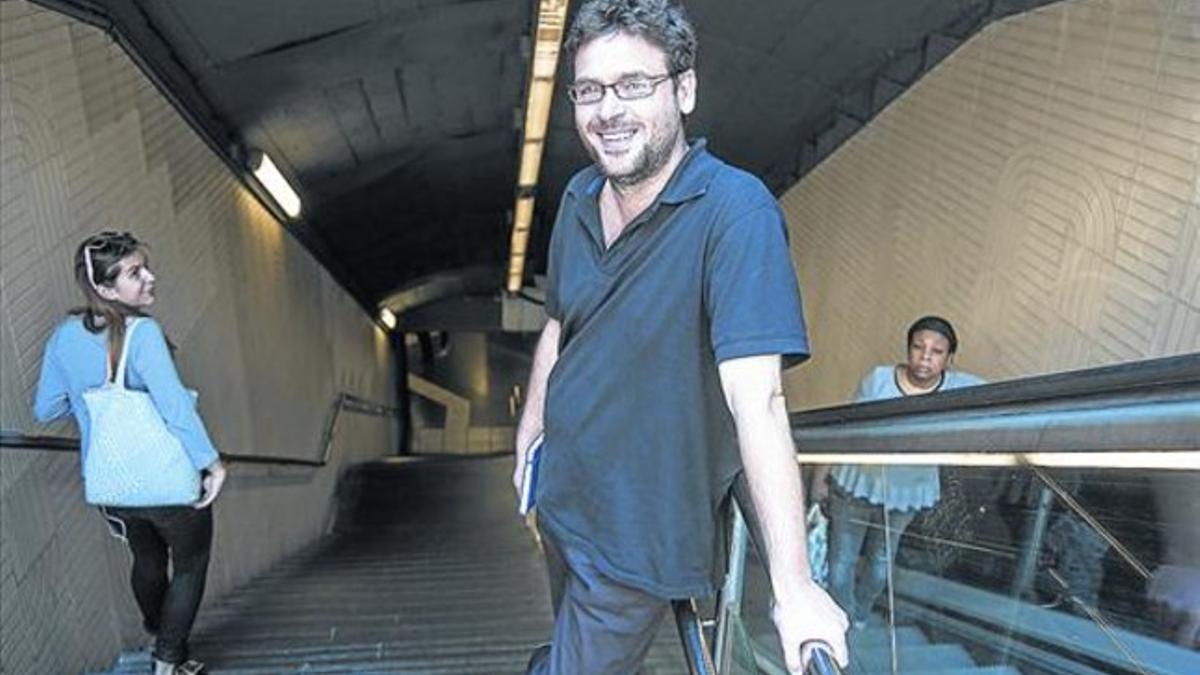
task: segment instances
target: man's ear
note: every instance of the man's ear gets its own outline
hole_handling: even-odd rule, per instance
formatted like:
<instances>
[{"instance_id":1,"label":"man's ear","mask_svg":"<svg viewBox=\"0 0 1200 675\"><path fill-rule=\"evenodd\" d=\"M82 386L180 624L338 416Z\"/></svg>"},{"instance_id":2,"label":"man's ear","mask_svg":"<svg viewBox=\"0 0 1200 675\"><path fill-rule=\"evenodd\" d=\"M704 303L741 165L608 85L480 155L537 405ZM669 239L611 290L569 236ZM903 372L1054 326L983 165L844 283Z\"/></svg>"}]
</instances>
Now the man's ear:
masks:
<instances>
[{"instance_id":1,"label":"man's ear","mask_svg":"<svg viewBox=\"0 0 1200 675\"><path fill-rule=\"evenodd\" d=\"M697 81L694 69L689 69L678 74L675 78L675 93L680 110L683 115L689 115L694 111L696 103L696 93Z\"/></svg>"}]
</instances>

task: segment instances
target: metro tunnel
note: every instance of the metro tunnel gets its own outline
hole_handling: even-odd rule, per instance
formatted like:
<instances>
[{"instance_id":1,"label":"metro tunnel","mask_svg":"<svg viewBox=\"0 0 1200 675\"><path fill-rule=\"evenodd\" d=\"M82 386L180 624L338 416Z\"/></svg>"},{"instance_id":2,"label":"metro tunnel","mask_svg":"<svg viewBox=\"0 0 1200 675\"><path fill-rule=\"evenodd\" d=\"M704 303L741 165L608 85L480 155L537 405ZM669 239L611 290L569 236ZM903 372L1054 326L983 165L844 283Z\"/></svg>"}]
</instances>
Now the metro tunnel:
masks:
<instances>
[{"instance_id":1,"label":"metro tunnel","mask_svg":"<svg viewBox=\"0 0 1200 675\"><path fill-rule=\"evenodd\" d=\"M624 407L659 411L685 382L705 381L726 408L695 425L737 435L740 454L713 494L712 588L669 597L637 673L783 674L789 671L772 616L778 540L743 432L724 366L714 260L750 260L719 282L762 291L755 316L802 329L803 358L781 359L793 516L815 582L847 610L848 665L819 672L949 675L1200 674L1200 0L683 0L695 37L694 65L588 80L585 53L595 42L569 43L582 0L252 0L0 0L0 674L155 673L163 639L132 592L128 522L85 499L84 437L64 394L44 403L63 329L101 300L142 308L161 328L163 353L200 420L228 475L211 507L212 546L186 653L212 673L524 673L536 650L557 635L552 508L571 495L594 502L603 482L537 486L547 510L519 516L514 481L521 421L566 388L609 387ZM584 265L564 265L572 213L592 224L602 253L645 240L611 226L615 205L651 179L620 181L607 164L642 127L590 127L587 105L619 116L661 96L674 100L682 129L678 177L703 156L717 157L768 200L784 287L796 286L802 304L777 297L747 245L655 271L657 277L702 279L694 304L632 314L602 341L596 322L571 325L564 289L600 306L624 295L604 257L585 289ZM622 221L647 233L659 207L716 194L665 172L654 204ZM680 347L641 365L655 332L703 327L699 377ZM125 345L80 331L111 374L149 349L143 321ZM140 245L97 284L100 231L132 233ZM589 467L693 433L639 419L645 442L620 454L593 454ZM612 467L663 500L682 477ZM563 360L586 339L603 343L604 360L567 372ZM552 369L539 373L539 337L562 324ZM544 458L581 433L547 428ZM658 532L665 541L689 537L684 523ZM886 505L917 477L907 503ZM868 475L883 493L859 493Z\"/></svg>"}]
</instances>

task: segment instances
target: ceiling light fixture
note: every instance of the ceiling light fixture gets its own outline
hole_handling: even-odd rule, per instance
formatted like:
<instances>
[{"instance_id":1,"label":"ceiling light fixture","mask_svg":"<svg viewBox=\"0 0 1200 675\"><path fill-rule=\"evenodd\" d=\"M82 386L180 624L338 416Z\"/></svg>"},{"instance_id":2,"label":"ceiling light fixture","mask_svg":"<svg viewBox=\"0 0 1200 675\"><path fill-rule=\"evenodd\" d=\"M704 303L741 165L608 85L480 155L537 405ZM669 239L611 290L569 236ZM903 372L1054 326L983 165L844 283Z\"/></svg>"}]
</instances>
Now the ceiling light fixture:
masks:
<instances>
[{"instance_id":1,"label":"ceiling light fixture","mask_svg":"<svg viewBox=\"0 0 1200 675\"><path fill-rule=\"evenodd\" d=\"M394 330L398 323L397 317L393 311L386 307L382 307L379 312L379 318L382 324L389 330Z\"/></svg>"},{"instance_id":2,"label":"ceiling light fixture","mask_svg":"<svg viewBox=\"0 0 1200 675\"><path fill-rule=\"evenodd\" d=\"M275 202L286 215L291 218L297 218L301 211L301 201L297 193L288 182L268 155L261 151L256 150L251 153L249 167L251 171L260 184L265 188Z\"/></svg>"},{"instance_id":3,"label":"ceiling light fixture","mask_svg":"<svg viewBox=\"0 0 1200 675\"><path fill-rule=\"evenodd\" d=\"M510 246L510 255L506 285L507 290L514 293L520 290L523 281L526 253L533 216L534 194L538 179L554 91L555 75L561 48L569 0L539 0L529 84L527 91L517 190Z\"/></svg>"}]
</instances>

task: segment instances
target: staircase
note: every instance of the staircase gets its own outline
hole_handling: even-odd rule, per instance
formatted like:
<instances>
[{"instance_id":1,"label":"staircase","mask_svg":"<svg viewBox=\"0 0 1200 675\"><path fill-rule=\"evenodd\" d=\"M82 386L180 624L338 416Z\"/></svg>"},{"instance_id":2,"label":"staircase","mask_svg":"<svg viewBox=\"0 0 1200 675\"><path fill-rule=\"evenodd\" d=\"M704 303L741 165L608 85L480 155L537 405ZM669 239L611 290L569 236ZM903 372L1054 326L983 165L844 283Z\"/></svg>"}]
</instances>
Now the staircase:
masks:
<instances>
[{"instance_id":1,"label":"staircase","mask_svg":"<svg viewBox=\"0 0 1200 675\"><path fill-rule=\"evenodd\" d=\"M552 622L544 565L532 536L515 514L510 457L399 459L362 464L344 476L335 532L226 596L211 600L202 608L192 640L192 655L206 662L214 675L274 675L284 673L407 673L427 675L495 675L523 673L532 648L548 640ZM682 675L687 672L672 620L665 620L647 662L646 675ZM143 675L150 671L150 655L144 650L123 655L108 673Z\"/></svg>"}]
</instances>

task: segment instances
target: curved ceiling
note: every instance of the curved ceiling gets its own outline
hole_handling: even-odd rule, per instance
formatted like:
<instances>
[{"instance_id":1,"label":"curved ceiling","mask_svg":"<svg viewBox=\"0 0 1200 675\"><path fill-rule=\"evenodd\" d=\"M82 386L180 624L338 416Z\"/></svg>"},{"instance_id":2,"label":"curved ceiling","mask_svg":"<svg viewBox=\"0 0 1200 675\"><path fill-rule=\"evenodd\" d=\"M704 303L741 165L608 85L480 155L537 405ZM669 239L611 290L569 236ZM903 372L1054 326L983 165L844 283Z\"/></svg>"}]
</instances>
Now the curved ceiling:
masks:
<instances>
[{"instance_id":1,"label":"curved ceiling","mask_svg":"<svg viewBox=\"0 0 1200 675\"><path fill-rule=\"evenodd\" d=\"M101 0L66 2L46 2L104 15L217 148L236 158L248 147L268 152L301 193L306 206L301 238L367 308L412 281L448 270L496 266L496 290L502 288L514 187L535 2L507 0ZM933 64L988 21L1046 2L1041 0L761 0L752 3L694 0L685 3L700 35L698 110L689 121L689 134L705 136L717 154L760 175L777 192L784 190ZM576 140L564 96L555 96L543 165L528 271L542 272L549 228L563 184L587 160ZM558 82L569 76L569 59L562 60Z\"/></svg>"}]
</instances>

